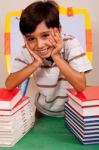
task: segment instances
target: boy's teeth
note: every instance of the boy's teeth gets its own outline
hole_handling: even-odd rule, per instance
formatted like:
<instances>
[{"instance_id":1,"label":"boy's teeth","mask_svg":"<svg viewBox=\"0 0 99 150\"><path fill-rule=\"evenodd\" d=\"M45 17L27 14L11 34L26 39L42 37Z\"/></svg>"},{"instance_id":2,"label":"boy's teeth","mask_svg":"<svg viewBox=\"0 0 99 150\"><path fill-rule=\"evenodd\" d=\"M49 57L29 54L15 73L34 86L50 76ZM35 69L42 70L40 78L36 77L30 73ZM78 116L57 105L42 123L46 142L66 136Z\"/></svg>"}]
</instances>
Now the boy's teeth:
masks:
<instances>
[{"instance_id":1,"label":"boy's teeth","mask_svg":"<svg viewBox=\"0 0 99 150\"><path fill-rule=\"evenodd\" d=\"M49 49L43 49L45 50L41 50L41 51L45 51Z\"/></svg>"}]
</instances>

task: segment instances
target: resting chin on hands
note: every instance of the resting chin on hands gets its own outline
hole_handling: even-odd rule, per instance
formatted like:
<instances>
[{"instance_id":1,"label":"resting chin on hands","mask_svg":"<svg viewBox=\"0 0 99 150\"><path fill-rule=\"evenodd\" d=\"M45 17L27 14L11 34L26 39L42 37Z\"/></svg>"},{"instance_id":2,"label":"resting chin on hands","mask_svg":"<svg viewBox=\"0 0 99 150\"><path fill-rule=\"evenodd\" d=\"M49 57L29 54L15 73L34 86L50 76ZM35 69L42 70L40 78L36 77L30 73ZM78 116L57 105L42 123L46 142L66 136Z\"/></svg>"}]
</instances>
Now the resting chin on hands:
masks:
<instances>
[{"instance_id":1,"label":"resting chin on hands","mask_svg":"<svg viewBox=\"0 0 99 150\"><path fill-rule=\"evenodd\" d=\"M53 44L53 48L54 47L52 51L51 56L53 59L58 56L60 56L60 52L64 46L64 44L63 40L59 31L59 29L55 28L53 29L51 29L51 35L49 39L49 40L51 44L52 46Z\"/></svg>"},{"instance_id":2,"label":"resting chin on hands","mask_svg":"<svg viewBox=\"0 0 99 150\"><path fill-rule=\"evenodd\" d=\"M43 63L43 59L39 57L36 53L31 50L30 49L26 41L25 42L26 48L28 49L29 53L33 56L34 60L33 63L35 63L39 66L41 66Z\"/></svg>"}]
</instances>

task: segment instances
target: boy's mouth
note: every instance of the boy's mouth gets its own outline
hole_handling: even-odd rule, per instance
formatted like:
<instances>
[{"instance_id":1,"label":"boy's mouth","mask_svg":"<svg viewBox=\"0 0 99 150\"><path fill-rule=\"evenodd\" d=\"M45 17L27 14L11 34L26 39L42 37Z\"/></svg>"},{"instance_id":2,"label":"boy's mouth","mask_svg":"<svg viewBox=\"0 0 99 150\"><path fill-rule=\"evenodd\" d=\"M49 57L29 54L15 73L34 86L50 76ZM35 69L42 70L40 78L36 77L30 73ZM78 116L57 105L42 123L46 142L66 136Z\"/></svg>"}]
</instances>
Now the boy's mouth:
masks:
<instances>
[{"instance_id":1,"label":"boy's mouth","mask_svg":"<svg viewBox=\"0 0 99 150\"><path fill-rule=\"evenodd\" d=\"M37 53L40 55L47 55L50 51L51 53L52 48L50 47L51 48L46 48L39 50L37 50Z\"/></svg>"},{"instance_id":2,"label":"boy's mouth","mask_svg":"<svg viewBox=\"0 0 99 150\"><path fill-rule=\"evenodd\" d=\"M39 53L40 55L44 55L48 54L49 50L50 49L42 49L44 50L40 50Z\"/></svg>"}]
</instances>

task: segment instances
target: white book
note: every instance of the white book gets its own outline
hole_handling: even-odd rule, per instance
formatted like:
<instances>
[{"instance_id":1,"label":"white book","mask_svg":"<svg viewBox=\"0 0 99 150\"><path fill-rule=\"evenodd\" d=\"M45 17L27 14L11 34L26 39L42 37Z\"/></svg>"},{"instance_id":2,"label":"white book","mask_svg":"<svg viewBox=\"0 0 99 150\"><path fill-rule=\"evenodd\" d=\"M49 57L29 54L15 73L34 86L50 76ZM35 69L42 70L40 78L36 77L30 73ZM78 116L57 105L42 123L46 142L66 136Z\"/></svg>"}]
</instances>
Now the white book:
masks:
<instances>
[{"instance_id":1,"label":"white book","mask_svg":"<svg viewBox=\"0 0 99 150\"><path fill-rule=\"evenodd\" d=\"M12 109L9 110L5 109L7 110L0 110L0 117L5 116L3 115L7 116L10 116L14 114L15 113L30 101L28 99L30 98L25 96L21 98Z\"/></svg>"},{"instance_id":2,"label":"white book","mask_svg":"<svg viewBox=\"0 0 99 150\"><path fill-rule=\"evenodd\" d=\"M34 110L30 109L30 105L29 107L30 103L26 103L28 104L23 107L23 108L16 112L17 113L16 120L14 120L9 123L5 124L4 123L2 124L1 122L0 127L0 131L7 131L14 130L20 126L25 124L26 125L30 123L28 122L35 122L35 117L33 115L33 111ZM30 115L29 113L30 111Z\"/></svg>"},{"instance_id":3,"label":"white book","mask_svg":"<svg viewBox=\"0 0 99 150\"><path fill-rule=\"evenodd\" d=\"M26 136L26 133L33 127L32 123L31 126L27 128L24 132L20 133L16 136L13 136L13 138L5 138L3 139L4 138L0 139L0 147L11 147L15 145L25 134Z\"/></svg>"},{"instance_id":4,"label":"white book","mask_svg":"<svg viewBox=\"0 0 99 150\"><path fill-rule=\"evenodd\" d=\"M14 120L16 120L16 118L18 115L18 113L16 113L17 111L11 115L7 114L8 115L0 115L0 122L5 123L10 122ZM30 106L28 106L29 108L28 107L30 115L31 115L35 116L34 115L35 110L34 112L31 104L30 101L29 97L26 101L28 101L28 105ZM27 105L27 103L27 102L23 102L23 104L21 105ZM19 109L22 111L24 110L22 110L23 106ZM20 107L20 106L19 105L19 107ZM31 111L30 112L30 110L31 110ZM25 103L26 103L26 104L25 104Z\"/></svg>"},{"instance_id":5,"label":"white book","mask_svg":"<svg viewBox=\"0 0 99 150\"><path fill-rule=\"evenodd\" d=\"M28 128L30 129L26 129L28 130L23 133L23 134L18 136L14 139L8 139L0 140L0 147L12 147L21 139L22 139L23 136L27 134L26 133L32 128Z\"/></svg>"},{"instance_id":6,"label":"white book","mask_svg":"<svg viewBox=\"0 0 99 150\"><path fill-rule=\"evenodd\" d=\"M99 116L99 106L91 106L89 107L85 106L83 107L81 106L77 103L71 98L69 96L68 100L68 104L74 109L76 110L74 111L77 111L80 115L85 116L94 116L92 115L96 116Z\"/></svg>"}]
</instances>

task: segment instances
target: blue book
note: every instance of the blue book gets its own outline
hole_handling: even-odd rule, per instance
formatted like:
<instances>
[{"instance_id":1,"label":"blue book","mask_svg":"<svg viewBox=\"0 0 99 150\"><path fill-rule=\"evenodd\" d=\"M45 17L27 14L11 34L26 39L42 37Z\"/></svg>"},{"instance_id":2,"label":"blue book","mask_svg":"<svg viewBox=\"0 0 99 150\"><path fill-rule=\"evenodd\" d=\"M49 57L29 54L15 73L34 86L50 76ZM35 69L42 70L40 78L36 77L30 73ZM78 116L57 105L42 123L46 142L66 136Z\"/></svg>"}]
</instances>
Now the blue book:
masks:
<instances>
[{"instance_id":1,"label":"blue book","mask_svg":"<svg viewBox=\"0 0 99 150\"><path fill-rule=\"evenodd\" d=\"M99 116L85 116L85 117L80 115L80 114L75 111L77 110L73 110L75 109L67 103L69 102L66 102L65 104L65 108L64 112L65 110L65 114L68 110L70 114L80 122L83 124L87 124L85 125L91 124L89 125L93 124L91 125L95 124L99 124Z\"/></svg>"},{"instance_id":2,"label":"blue book","mask_svg":"<svg viewBox=\"0 0 99 150\"><path fill-rule=\"evenodd\" d=\"M67 124L70 129L83 144L95 144L99 143L99 117L95 116L87 117L83 117L81 116L76 112L75 111L68 103L67 101L65 104L65 118L66 126Z\"/></svg>"},{"instance_id":3,"label":"blue book","mask_svg":"<svg viewBox=\"0 0 99 150\"><path fill-rule=\"evenodd\" d=\"M83 138L81 134L79 133L77 129L73 128L68 122L67 125L67 126L74 134L83 144L98 144L99 142L99 138L94 138L96 137L92 138L86 138L88 139Z\"/></svg>"}]
</instances>

